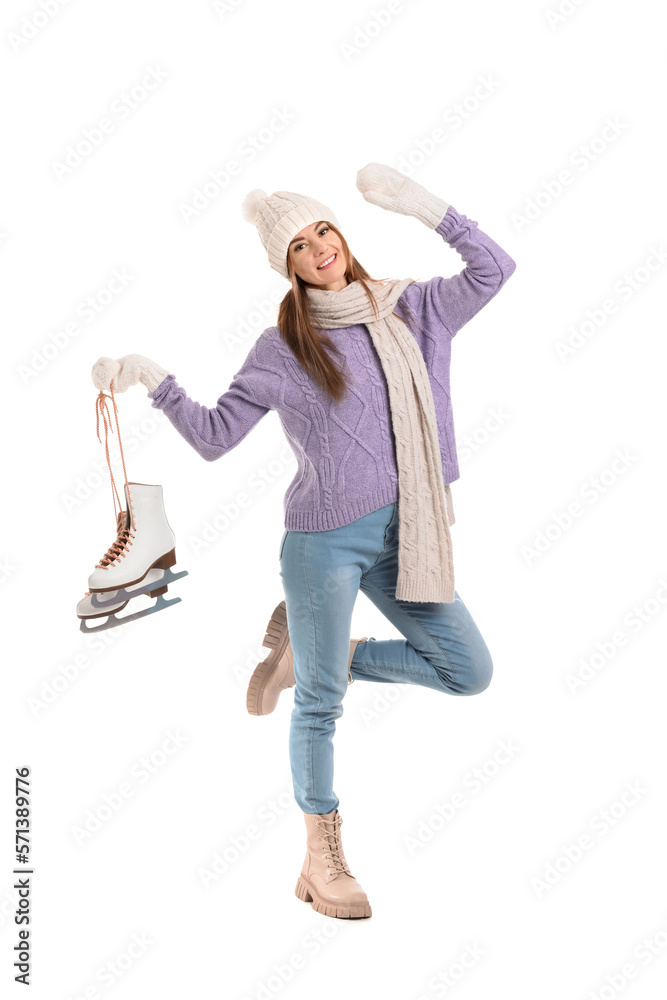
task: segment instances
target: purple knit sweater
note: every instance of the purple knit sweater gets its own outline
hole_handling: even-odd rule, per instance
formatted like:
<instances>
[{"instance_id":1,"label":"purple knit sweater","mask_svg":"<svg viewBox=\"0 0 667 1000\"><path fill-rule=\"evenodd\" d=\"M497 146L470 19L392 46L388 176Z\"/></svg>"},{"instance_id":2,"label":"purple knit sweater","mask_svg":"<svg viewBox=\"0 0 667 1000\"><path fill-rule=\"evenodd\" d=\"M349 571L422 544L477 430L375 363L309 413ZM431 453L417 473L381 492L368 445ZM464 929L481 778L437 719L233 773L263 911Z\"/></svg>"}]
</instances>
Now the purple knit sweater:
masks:
<instances>
[{"instance_id":1,"label":"purple knit sweater","mask_svg":"<svg viewBox=\"0 0 667 1000\"><path fill-rule=\"evenodd\" d=\"M208 462L219 458L238 445L269 410L276 410L299 467L284 496L284 525L289 530L316 531L340 527L398 499L398 469L387 387L382 365L365 324L326 331L345 357L344 375L354 379L344 400L337 404L308 375L281 338L278 326L268 328L259 336L229 386L212 409L193 401L170 373L149 396L193 448ZM451 339L499 290L517 267L513 259L472 221L450 206L435 230L465 260L466 268L452 277L439 276L407 286L396 303L396 311L409 322L400 305L406 303L417 325L412 330L423 354L432 389L437 419L444 483L448 484L460 477L449 388Z\"/></svg>"}]
</instances>

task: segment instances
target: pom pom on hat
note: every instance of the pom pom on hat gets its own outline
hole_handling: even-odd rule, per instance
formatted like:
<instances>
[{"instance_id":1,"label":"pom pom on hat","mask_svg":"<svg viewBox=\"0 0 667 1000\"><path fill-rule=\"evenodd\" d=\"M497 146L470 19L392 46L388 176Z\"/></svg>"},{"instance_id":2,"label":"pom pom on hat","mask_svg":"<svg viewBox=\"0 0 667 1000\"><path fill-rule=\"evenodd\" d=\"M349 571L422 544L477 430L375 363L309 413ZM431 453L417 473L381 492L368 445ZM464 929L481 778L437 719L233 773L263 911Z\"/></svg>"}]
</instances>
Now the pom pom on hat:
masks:
<instances>
[{"instance_id":1,"label":"pom pom on hat","mask_svg":"<svg viewBox=\"0 0 667 1000\"><path fill-rule=\"evenodd\" d=\"M270 195L259 187L248 192L242 201L241 212L244 219L256 226L261 241L267 252L270 266L284 277L291 280L286 260L289 247L289 240L304 227L323 219L330 221L334 226L338 226L338 222L329 208L317 200L299 193L287 191L277 191Z\"/></svg>"},{"instance_id":2,"label":"pom pom on hat","mask_svg":"<svg viewBox=\"0 0 667 1000\"><path fill-rule=\"evenodd\" d=\"M243 200L241 208L243 219L255 225L257 220L259 204L269 197L266 191L259 189L253 189L247 194Z\"/></svg>"}]
</instances>

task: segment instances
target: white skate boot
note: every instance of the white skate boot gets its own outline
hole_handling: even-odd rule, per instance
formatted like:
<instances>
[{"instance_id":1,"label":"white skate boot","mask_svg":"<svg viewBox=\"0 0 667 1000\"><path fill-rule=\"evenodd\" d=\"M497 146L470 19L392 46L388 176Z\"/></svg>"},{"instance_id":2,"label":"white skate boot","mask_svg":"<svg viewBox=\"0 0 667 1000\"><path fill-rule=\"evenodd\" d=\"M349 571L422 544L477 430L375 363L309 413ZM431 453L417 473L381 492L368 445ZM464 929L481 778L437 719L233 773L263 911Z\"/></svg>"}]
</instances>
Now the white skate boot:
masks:
<instances>
[{"instance_id":1,"label":"white skate boot","mask_svg":"<svg viewBox=\"0 0 667 1000\"><path fill-rule=\"evenodd\" d=\"M162 570L169 572L169 578L162 581L166 584L187 574L183 572L176 575L168 571L176 562L175 551L175 536L166 519L161 486L125 482L124 487L127 509L118 514L117 537L89 577L88 584L92 595L92 606L101 609L105 598L96 599L94 595L114 592L113 597L122 600L148 591L151 584L144 581L150 569ZM133 588L132 593L124 593L125 588Z\"/></svg>"}]
</instances>

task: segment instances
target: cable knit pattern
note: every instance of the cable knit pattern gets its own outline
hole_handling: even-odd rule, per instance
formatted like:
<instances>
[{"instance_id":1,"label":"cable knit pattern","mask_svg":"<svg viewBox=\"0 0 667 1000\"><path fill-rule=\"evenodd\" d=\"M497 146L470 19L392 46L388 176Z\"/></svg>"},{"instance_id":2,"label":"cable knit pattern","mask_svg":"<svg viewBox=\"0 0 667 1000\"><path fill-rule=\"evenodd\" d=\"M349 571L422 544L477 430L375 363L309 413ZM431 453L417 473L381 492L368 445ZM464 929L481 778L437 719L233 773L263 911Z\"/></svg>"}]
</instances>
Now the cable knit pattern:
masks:
<instances>
[{"instance_id":1,"label":"cable knit pattern","mask_svg":"<svg viewBox=\"0 0 667 1000\"><path fill-rule=\"evenodd\" d=\"M315 483L319 491L317 504L318 509L325 521L330 518L334 504L335 465L331 452L327 414L322 400L318 399L314 389L316 385L295 358L289 349L281 345L278 349L278 353L283 359L287 375L302 392L311 420L313 429L318 436L317 446L319 453L317 465L319 472Z\"/></svg>"},{"instance_id":2,"label":"cable knit pattern","mask_svg":"<svg viewBox=\"0 0 667 1000\"><path fill-rule=\"evenodd\" d=\"M363 367L370 384L370 397L374 417L378 424L381 447L382 475L394 484L398 484L394 435L387 406L387 385L382 373L378 371L377 358L366 330L360 327L347 328L349 336L350 349L353 355ZM347 427L348 433L352 433L351 429Z\"/></svg>"},{"instance_id":3,"label":"cable knit pattern","mask_svg":"<svg viewBox=\"0 0 667 1000\"><path fill-rule=\"evenodd\" d=\"M212 409L191 400L170 373L150 395L153 406L162 409L183 438L207 461L217 460L238 445L268 411L275 410L297 459L297 471L284 497L284 523L287 530L317 531L340 527L398 499L398 471L385 374L366 325L359 324L326 331L344 355L350 390L338 405L305 372L282 340L278 326L267 328L258 338L226 390ZM434 232L458 251L467 265L459 274L410 283L396 302L397 313L405 302L416 322L412 332L423 354L435 405L444 482L449 485L459 477L449 382L452 337L499 291L516 266L512 258L473 222L450 205Z\"/></svg>"}]
</instances>

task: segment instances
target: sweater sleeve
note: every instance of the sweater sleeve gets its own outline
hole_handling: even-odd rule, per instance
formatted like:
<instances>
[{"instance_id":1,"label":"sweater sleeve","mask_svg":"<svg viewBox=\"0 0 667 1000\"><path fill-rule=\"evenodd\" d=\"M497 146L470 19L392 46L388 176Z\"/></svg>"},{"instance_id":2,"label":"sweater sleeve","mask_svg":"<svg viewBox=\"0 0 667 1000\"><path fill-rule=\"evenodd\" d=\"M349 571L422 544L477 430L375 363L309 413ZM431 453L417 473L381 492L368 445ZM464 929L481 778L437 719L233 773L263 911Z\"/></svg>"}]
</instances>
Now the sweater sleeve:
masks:
<instances>
[{"instance_id":1,"label":"sweater sleeve","mask_svg":"<svg viewBox=\"0 0 667 1000\"><path fill-rule=\"evenodd\" d=\"M491 237L478 228L478 224L459 212L450 204L445 215L435 229L442 239L455 249L466 263L466 267L453 277L437 276L425 282L415 282L405 290L408 305L419 313L421 323L441 325L451 338L493 298L516 268L516 263Z\"/></svg>"},{"instance_id":2,"label":"sweater sleeve","mask_svg":"<svg viewBox=\"0 0 667 1000\"><path fill-rule=\"evenodd\" d=\"M262 369L256 366L256 343L227 389L219 398L215 407L209 408L190 399L183 388L177 383L173 374L168 374L156 389L148 393L153 407L161 409L184 439L207 461L213 461L221 457L239 444L271 407L260 401L265 387Z\"/></svg>"}]
</instances>

